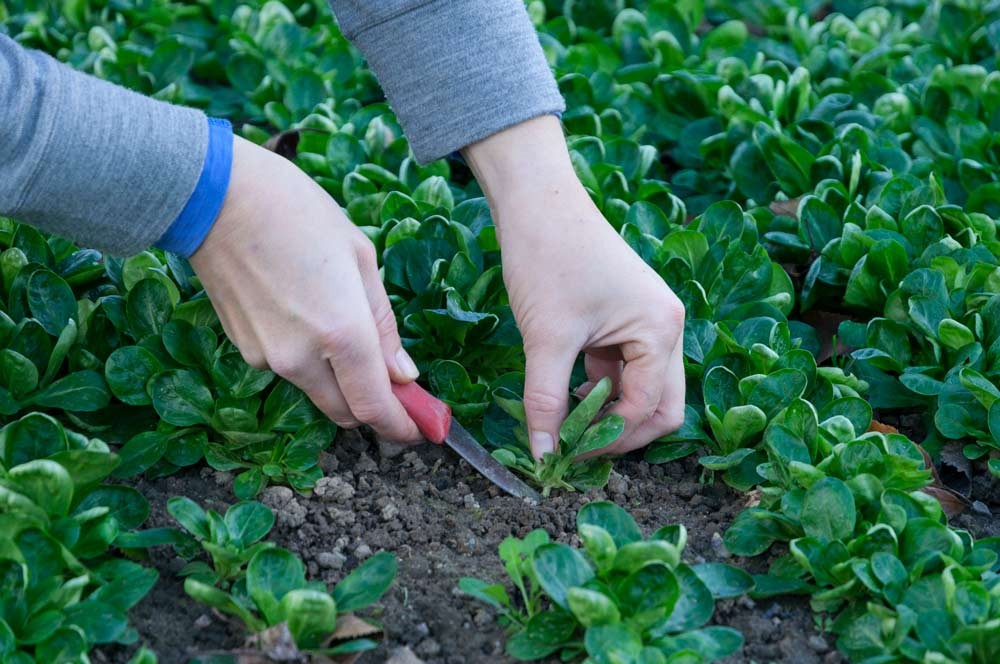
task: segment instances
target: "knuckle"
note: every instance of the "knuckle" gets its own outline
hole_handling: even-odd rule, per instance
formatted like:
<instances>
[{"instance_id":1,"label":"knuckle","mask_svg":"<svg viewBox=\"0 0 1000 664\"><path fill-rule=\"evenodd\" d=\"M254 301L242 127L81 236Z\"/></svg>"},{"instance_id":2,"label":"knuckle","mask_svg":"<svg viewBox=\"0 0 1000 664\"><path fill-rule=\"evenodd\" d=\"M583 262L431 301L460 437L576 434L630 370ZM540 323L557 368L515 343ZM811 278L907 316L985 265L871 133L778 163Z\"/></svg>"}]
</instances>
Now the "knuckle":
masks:
<instances>
[{"instance_id":1,"label":"knuckle","mask_svg":"<svg viewBox=\"0 0 1000 664\"><path fill-rule=\"evenodd\" d=\"M677 431L684 423L685 416L683 410L674 408L670 408L663 416L660 421L662 432L660 435L671 433Z\"/></svg>"},{"instance_id":2,"label":"knuckle","mask_svg":"<svg viewBox=\"0 0 1000 664\"><path fill-rule=\"evenodd\" d=\"M368 401L354 404L351 408L354 418L363 423L377 428L384 421L384 411L378 404Z\"/></svg>"},{"instance_id":3,"label":"knuckle","mask_svg":"<svg viewBox=\"0 0 1000 664\"><path fill-rule=\"evenodd\" d=\"M382 334L390 333L396 330L396 319L391 307L384 303L376 307L373 315L377 330Z\"/></svg>"},{"instance_id":4,"label":"knuckle","mask_svg":"<svg viewBox=\"0 0 1000 664\"><path fill-rule=\"evenodd\" d=\"M290 353L280 352L272 352L266 356L266 365L275 373L282 377L294 382L303 375L305 364L299 357Z\"/></svg>"},{"instance_id":5,"label":"knuckle","mask_svg":"<svg viewBox=\"0 0 1000 664\"><path fill-rule=\"evenodd\" d=\"M526 410L544 415L558 415L562 413L563 405L563 400L553 394L537 389L526 389L524 395L523 402Z\"/></svg>"},{"instance_id":6,"label":"knuckle","mask_svg":"<svg viewBox=\"0 0 1000 664\"><path fill-rule=\"evenodd\" d=\"M670 297L666 298L655 308L654 319L655 323L660 330L665 333L669 333L676 336L683 327L685 319L685 311L683 306L675 296L671 295Z\"/></svg>"},{"instance_id":7,"label":"knuckle","mask_svg":"<svg viewBox=\"0 0 1000 664\"><path fill-rule=\"evenodd\" d=\"M326 358L335 354L340 356L349 355L356 344L357 335L355 331L352 327L342 324L328 326L319 331L315 335L317 340L317 344Z\"/></svg>"}]
</instances>

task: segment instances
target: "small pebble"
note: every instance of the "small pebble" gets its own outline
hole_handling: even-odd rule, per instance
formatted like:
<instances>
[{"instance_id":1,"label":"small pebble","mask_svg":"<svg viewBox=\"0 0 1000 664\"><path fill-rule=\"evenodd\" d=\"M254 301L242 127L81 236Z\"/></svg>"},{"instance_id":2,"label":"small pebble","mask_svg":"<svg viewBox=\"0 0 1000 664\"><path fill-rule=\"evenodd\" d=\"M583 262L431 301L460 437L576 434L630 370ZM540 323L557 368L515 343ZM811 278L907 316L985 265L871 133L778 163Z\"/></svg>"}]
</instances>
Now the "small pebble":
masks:
<instances>
[{"instance_id":1,"label":"small pebble","mask_svg":"<svg viewBox=\"0 0 1000 664\"><path fill-rule=\"evenodd\" d=\"M378 472L378 466L372 458L367 453L361 453L359 456L357 461L354 466L356 472L373 473Z\"/></svg>"},{"instance_id":2,"label":"small pebble","mask_svg":"<svg viewBox=\"0 0 1000 664\"><path fill-rule=\"evenodd\" d=\"M829 646L825 639L818 635L811 635L808 640L808 644L810 648L819 653L823 653L829 651Z\"/></svg>"},{"instance_id":3,"label":"small pebble","mask_svg":"<svg viewBox=\"0 0 1000 664\"><path fill-rule=\"evenodd\" d=\"M426 657L437 656L441 651L441 646L434 638L427 638L419 643L416 648L416 653L421 656Z\"/></svg>"},{"instance_id":4,"label":"small pebble","mask_svg":"<svg viewBox=\"0 0 1000 664\"><path fill-rule=\"evenodd\" d=\"M334 552L321 552L317 557L317 561L322 568L338 570L342 569L346 561L346 557L342 553Z\"/></svg>"},{"instance_id":5,"label":"small pebble","mask_svg":"<svg viewBox=\"0 0 1000 664\"><path fill-rule=\"evenodd\" d=\"M386 664L425 664L409 647L401 646L396 648L391 652L390 657L386 660Z\"/></svg>"},{"instance_id":6,"label":"small pebble","mask_svg":"<svg viewBox=\"0 0 1000 664\"><path fill-rule=\"evenodd\" d=\"M383 459L391 459L400 456L412 446L393 441L377 436L376 439L380 457Z\"/></svg>"},{"instance_id":7,"label":"small pebble","mask_svg":"<svg viewBox=\"0 0 1000 664\"><path fill-rule=\"evenodd\" d=\"M211 617L207 614L201 614L195 621L193 626L197 629L205 629L209 627L212 623Z\"/></svg>"},{"instance_id":8,"label":"small pebble","mask_svg":"<svg viewBox=\"0 0 1000 664\"><path fill-rule=\"evenodd\" d=\"M480 505L476 500L474 495L471 492L463 496L463 502L464 506L468 509L473 509L477 510L480 509Z\"/></svg>"},{"instance_id":9,"label":"small pebble","mask_svg":"<svg viewBox=\"0 0 1000 664\"><path fill-rule=\"evenodd\" d=\"M353 498L355 494L355 488L349 483L342 478L337 476L319 478L313 491L313 494L327 502L346 502Z\"/></svg>"},{"instance_id":10,"label":"small pebble","mask_svg":"<svg viewBox=\"0 0 1000 664\"><path fill-rule=\"evenodd\" d=\"M363 560L369 558L372 554L372 550L370 546L366 543L362 543L354 550L354 554L358 559Z\"/></svg>"},{"instance_id":11,"label":"small pebble","mask_svg":"<svg viewBox=\"0 0 1000 664\"><path fill-rule=\"evenodd\" d=\"M716 531L712 533L711 540L711 548L720 558L729 558L732 554L728 550L720 533Z\"/></svg>"},{"instance_id":12,"label":"small pebble","mask_svg":"<svg viewBox=\"0 0 1000 664\"><path fill-rule=\"evenodd\" d=\"M399 508L393 503L388 503L382 508L381 512L381 516L384 521L392 521L399 513Z\"/></svg>"}]
</instances>

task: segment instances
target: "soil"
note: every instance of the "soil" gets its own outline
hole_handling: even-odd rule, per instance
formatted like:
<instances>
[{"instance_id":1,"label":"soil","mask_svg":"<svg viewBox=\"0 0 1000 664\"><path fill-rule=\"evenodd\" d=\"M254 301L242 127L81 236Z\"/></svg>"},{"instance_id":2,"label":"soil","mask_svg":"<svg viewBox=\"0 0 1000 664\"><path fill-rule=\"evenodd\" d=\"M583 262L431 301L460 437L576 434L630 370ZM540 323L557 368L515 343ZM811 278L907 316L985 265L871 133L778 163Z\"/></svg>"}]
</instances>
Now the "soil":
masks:
<instances>
[{"instance_id":1,"label":"soil","mask_svg":"<svg viewBox=\"0 0 1000 664\"><path fill-rule=\"evenodd\" d=\"M456 590L463 575L498 581L503 574L496 549L503 538L542 527L557 539L575 544L575 512L587 501L609 499L628 509L647 533L664 524L683 523L690 537L684 558L690 562L732 560L720 537L749 499L720 484L700 483L701 469L693 458L657 467L636 459L621 460L605 490L554 496L538 507L502 494L448 449L427 445L411 448L375 444L355 432L343 432L322 462L327 475L308 499L280 486L267 489L260 499L275 509L278 521L269 539L303 557L310 576L332 585L366 557L381 550L395 551L401 563L396 584L369 615L385 624L387 637L381 648L362 657L361 662L383 662L404 645L426 664L505 663L503 630L496 624L492 611ZM153 552L151 561L162 573L157 587L131 613L142 640L158 653L161 664L181 664L196 656L240 647L243 637L240 629L187 598L175 575L184 563L165 547ZM833 636L818 631L807 601L796 598L756 601L745 598L718 602L713 622L739 628L746 643L727 663L794 662L798 664L828 664L845 661L835 650ZM167 498L183 494L221 512L234 501L230 475L203 467L153 481L139 480L136 486L149 498L153 510L147 526L175 525L164 510ZM1000 535L1000 523L979 513L958 516L958 524L979 536ZM100 652L94 661L127 662L125 648ZM738 562L753 571L765 571L768 561L764 557Z\"/></svg>"}]
</instances>

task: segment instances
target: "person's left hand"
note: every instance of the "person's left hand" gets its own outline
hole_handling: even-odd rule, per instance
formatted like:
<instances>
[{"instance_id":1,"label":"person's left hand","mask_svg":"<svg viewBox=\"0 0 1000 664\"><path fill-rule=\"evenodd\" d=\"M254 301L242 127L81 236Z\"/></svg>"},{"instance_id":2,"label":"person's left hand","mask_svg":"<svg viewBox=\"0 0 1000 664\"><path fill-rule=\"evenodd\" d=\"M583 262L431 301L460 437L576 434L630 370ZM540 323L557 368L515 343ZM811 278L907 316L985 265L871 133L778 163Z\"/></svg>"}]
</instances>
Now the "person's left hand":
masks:
<instances>
[{"instance_id":1,"label":"person's left hand","mask_svg":"<svg viewBox=\"0 0 1000 664\"><path fill-rule=\"evenodd\" d=\"M584 351L586 371L591 384L608 375L621 396L609 411L624 416L627 430L605 453L620 453L635 449L679 427L683 423L685 386L682 345L684 308L657 273L640 259L600 214L573 171L557 119L546 116L518 125L467 148L465 154L490 202L501 245L504 276L511 305L524 340L527 365L524 401L533 454L538 458L555 448L560 425L567 413L570 373L579 353Z\"/></svg>"}]
</instances>

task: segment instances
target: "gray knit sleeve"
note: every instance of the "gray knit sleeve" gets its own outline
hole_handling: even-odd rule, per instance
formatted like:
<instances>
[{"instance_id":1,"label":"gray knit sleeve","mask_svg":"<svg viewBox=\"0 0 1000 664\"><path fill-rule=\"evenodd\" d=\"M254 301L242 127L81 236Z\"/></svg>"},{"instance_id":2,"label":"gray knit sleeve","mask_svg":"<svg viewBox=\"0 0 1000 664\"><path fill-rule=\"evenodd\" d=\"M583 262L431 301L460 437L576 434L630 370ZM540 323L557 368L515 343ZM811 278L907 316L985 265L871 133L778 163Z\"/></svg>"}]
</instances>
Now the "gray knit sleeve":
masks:
<instances>
[{"instance_id":1,"label":"gray knit sleeve","mask_svg":"<svg viewBox=\"0 0 1000 664\"><path fill-rule=\"evenodd\" d=\"M208 136L207 121L203 113L157 101L78 72L39 52L27 50L0 34L0 213L90 246L118 255L132 254L156 242L185 205L195 187L204 162Z\"/></svg>"},{"instance_id":2,"label":"gray knit sleeve","mask_svg":"<svg viewBox=\"0 0 1000 664\"><path fill-rule=\"evenodd\" d=\"M418 161L425 162L436 159L524 120L564 110L564 104L522 0L330 0L343 32L364 54L398 117Z\"/></svg>"}]
</instances>

